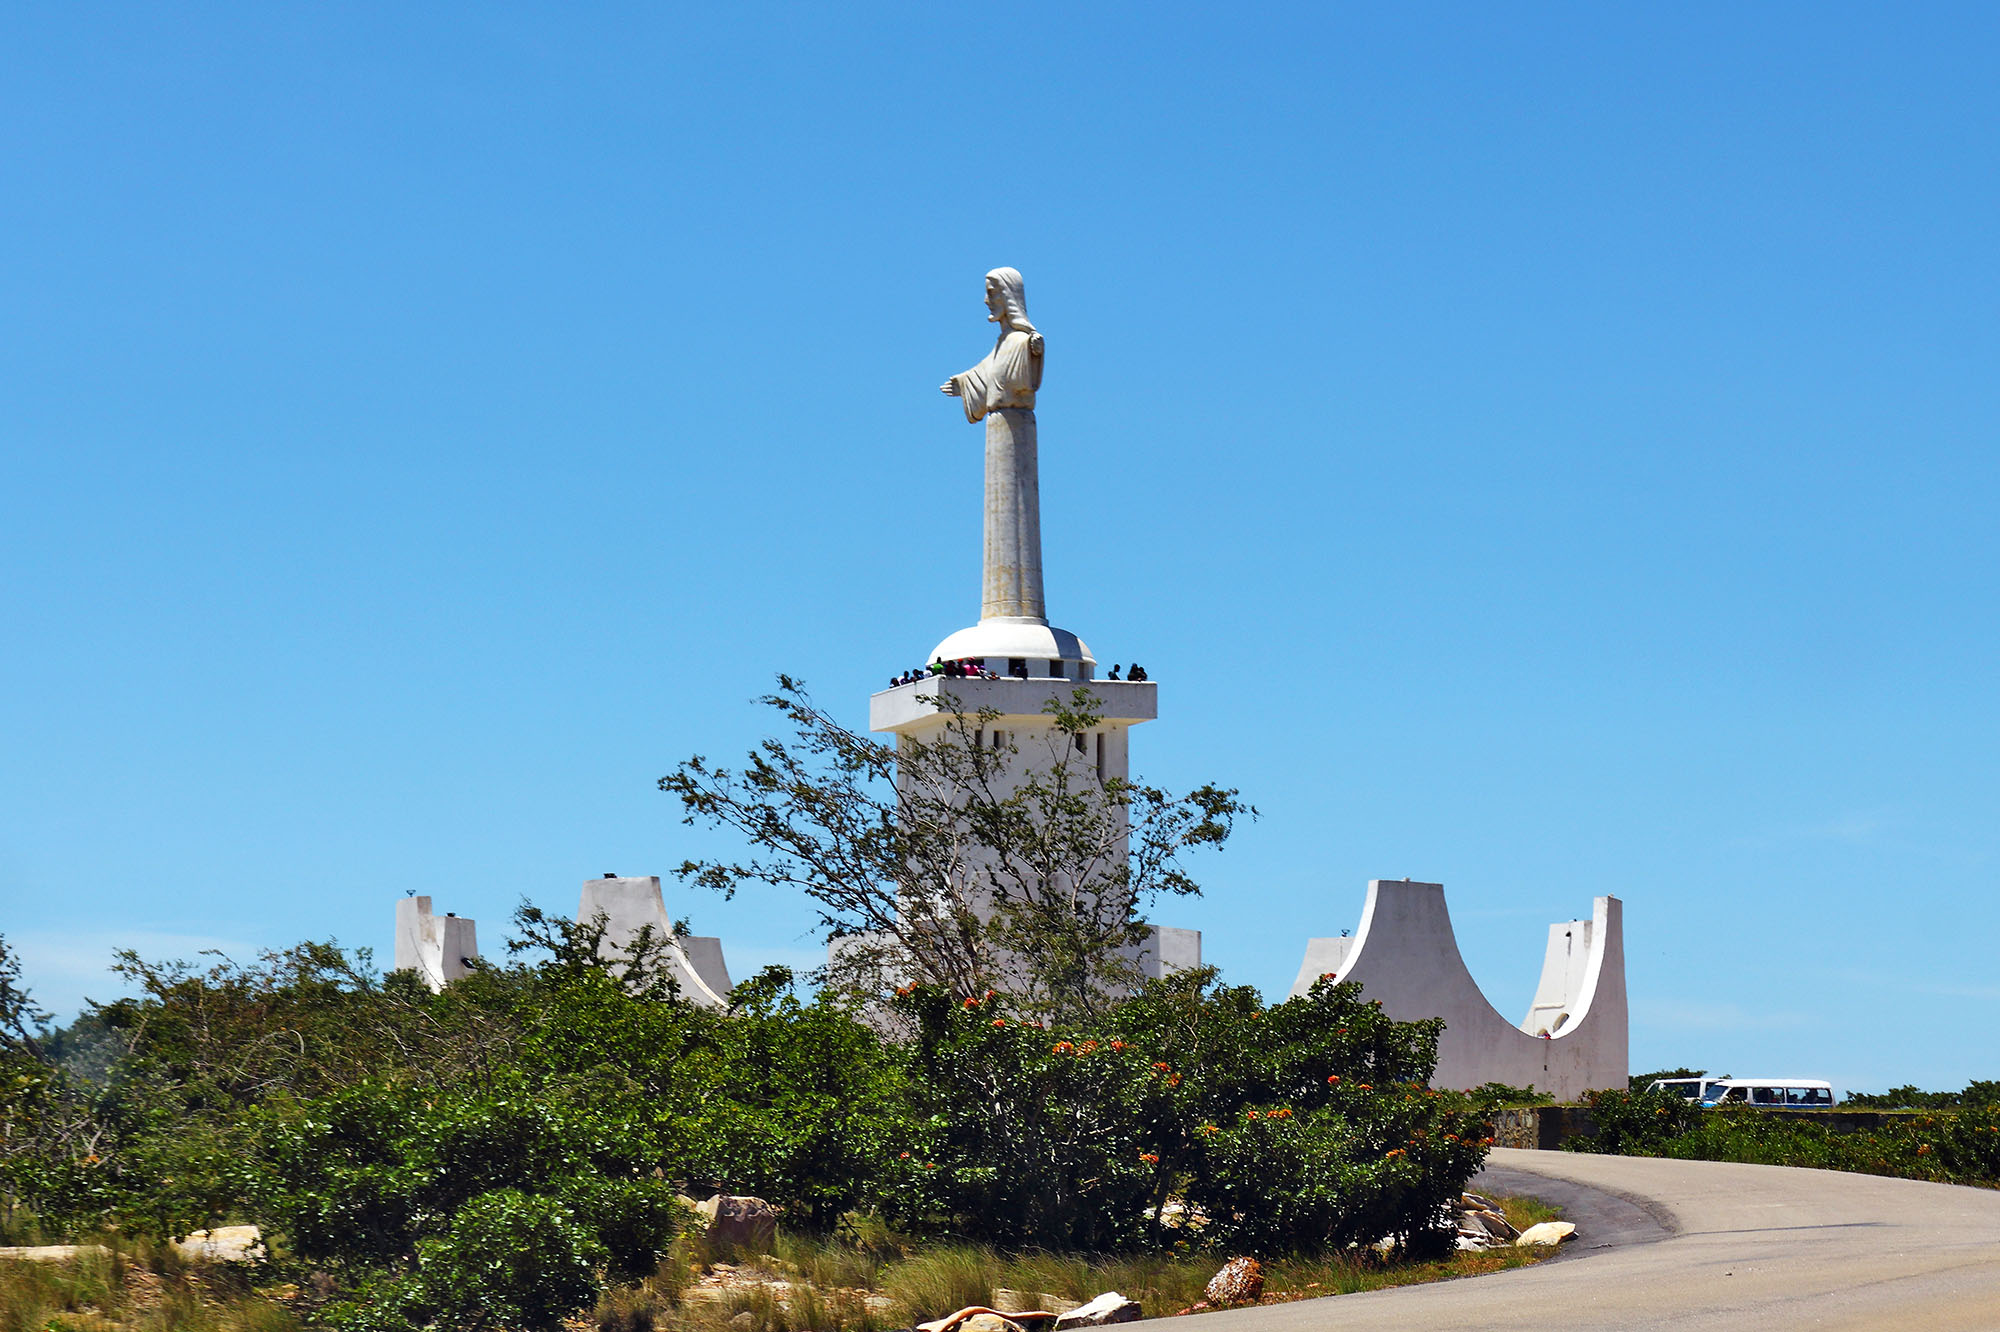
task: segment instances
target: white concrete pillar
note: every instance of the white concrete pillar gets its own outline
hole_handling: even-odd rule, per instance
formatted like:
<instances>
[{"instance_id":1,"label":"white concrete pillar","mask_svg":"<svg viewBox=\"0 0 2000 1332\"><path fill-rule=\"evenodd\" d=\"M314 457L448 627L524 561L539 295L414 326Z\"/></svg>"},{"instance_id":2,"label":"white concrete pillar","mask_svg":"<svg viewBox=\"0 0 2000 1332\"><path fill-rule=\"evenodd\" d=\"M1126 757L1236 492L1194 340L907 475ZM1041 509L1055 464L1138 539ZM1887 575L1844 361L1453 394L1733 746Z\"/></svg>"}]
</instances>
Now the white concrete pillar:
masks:
<instances>
[{"instance_id":1,"label":"white concrete pillar","mask_svg":"<svg viewBox=\"0 0 2000 1332\"><path fill-rule=\"evenodd\" d=\"M397 901L393 970L413 971L434 991L467 974L478 955L475 921L449 913L441 918L433 914L430 896L411 896Z\"/></svg>"},{"instance_id":2,"label":"white concrete pillar","mask_svg":"<svg viewBox=\"0 0 2000 1332\"><path fill-rule=\"evenodd\" d=\"M1046 624L1040 542L1037 424L1032 408L1004 408L986 414L984 559L981 619L1023 619Z\"/></svg>"}]
</instances>

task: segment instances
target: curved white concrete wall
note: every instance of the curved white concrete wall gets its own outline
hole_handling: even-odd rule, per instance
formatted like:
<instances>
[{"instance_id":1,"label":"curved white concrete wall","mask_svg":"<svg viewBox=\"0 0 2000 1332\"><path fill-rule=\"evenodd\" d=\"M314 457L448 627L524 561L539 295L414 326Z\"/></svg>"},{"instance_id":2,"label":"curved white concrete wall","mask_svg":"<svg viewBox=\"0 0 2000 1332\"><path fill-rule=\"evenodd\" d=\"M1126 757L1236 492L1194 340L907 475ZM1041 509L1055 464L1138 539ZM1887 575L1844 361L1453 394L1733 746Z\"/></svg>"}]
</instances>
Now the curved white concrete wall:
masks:
<instances>
[{"instance_id":1,"label":"curved white concrete wall","mask_svg":"<svg viewBox=\"0 0 2000 1332\"><path fill-rule=\"evenodd\" d=\"M645 926L652 926L655 937L668 944L668 961L682 998L710 1007L727 1008L730 985L719 939L710 937L676 939L665 906L658 876L597 878L583 882L577 921L588 922L601 912L606 916L606 929L599 952L608 958L622 952Z\"/></svg>"},{"instance_id":2,"label":"curved white concrete wall","mask_svg":"<svg viewBox=\"0 0 2000 1332\"><path fill-rule=\"evenodd\" d=\"M1372 880L1360 925L1352 938L1311 939L1292 995L1305 994L1324 972L1361 985L1365 998L1381 1001L1385 1013L1399 1020L1444 1018L1434 1086L1468 1089L1490 1081L1533 1087L1570 1101L1593 1089L1625 1089L1628 1078L1628 1022L1622 942L1622 903L1612 896L1594 898L1592 919L1552 925L1540 985L1527 1021L1517 1027L1492 1007L1469 974L1455 940L1441 884Z\"/></svg>"}]
</instances>

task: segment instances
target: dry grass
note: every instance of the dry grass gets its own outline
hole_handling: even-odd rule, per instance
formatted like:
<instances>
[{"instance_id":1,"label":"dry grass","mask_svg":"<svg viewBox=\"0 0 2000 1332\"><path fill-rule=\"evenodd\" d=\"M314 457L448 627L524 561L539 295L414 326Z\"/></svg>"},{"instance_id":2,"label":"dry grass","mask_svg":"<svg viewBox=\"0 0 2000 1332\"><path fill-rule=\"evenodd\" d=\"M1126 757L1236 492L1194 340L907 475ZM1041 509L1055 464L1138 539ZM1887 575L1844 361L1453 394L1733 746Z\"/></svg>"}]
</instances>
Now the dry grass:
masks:
<instances>
[{"instance_id":1,"label":"dry grass","mask_svg":"<svg viewBox=\"0 0 2000 1332\"><path fill-rule=\"evenodd\" d=\"M49 1263L0 1260L0 1332L297 1332L300 1323L286 1307L251 1290L244 1272L219 1265L190 1263L171 1250L112 1246L106 1254L87 1254L69 1262Z\"/></svg>"},{"instance_id":2,"label":"dry grass","mask_svg":"<svg viewBox=\"0 0 2000 1332\"><path fill-rule=\"evenodd\" d=\"M755 1285L728 1293L727 1298L654 1304L643 1322L611 1315L612 1296L600 1308L598 1326L605 1332L650 1332L655 1328L697 1332L876 1332L934 1318L970 1305L992 1305L999 1288L1081 1302L1112 1289L1139 1301L1149 1317L1169 1315L1196 1305L1225 1255L1198 1253L1105 1258L1043 1253L1004 1255L977 1245L920 1246L880 1231L827 1240L783 1234L760 1268L776 1285ZM1319 1257L1281 1257L1265 1262L1265 1301L1273 1303L1472 1276L1532 1264L1553 1251L1507 1249L1420 1261L1387 1261L1369 1250ZM1530 1199L1497 1199L1510 1222L1522 1229L1560 1213Z\"/></svg>"}]
</instances>

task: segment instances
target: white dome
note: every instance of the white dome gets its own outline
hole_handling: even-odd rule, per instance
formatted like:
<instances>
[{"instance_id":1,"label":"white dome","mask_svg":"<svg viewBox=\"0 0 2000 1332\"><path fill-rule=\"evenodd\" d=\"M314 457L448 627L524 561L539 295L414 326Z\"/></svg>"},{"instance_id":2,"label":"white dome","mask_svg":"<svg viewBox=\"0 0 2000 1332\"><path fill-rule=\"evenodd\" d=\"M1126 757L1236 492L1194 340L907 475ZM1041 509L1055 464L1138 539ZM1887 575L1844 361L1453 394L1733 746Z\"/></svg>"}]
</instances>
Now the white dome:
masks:
<instances>
[{"instance_id":1,"label":"white dome","mask_svg":"<svg viewBox=\"0 0 2000 1332\"><path fill-rule=\"evenodd\" d=\"M937 645L928 660L959 660L968 658L1082 661L1094 665L1096 660L1085 643L1072 633L1035 620L994 618L955 632Z\"/></svg>"}]
</instances>

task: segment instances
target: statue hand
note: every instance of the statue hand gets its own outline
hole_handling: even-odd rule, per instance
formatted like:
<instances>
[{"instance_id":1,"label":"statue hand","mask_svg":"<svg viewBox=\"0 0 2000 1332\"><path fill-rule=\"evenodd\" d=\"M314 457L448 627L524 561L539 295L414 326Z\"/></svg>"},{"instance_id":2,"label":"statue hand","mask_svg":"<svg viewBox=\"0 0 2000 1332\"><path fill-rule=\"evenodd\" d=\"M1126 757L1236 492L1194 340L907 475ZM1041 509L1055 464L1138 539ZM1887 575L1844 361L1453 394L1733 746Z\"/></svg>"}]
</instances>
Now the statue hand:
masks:
<instances>
[{"instance_id":1,"label":"statue hand","mask_svg":"<svg viewBox=\"0 0 2000 1332\"><path fill-rule=\"evenodd\" d=\"M960 396L960 389L955 380L948 380L940 386L940 391L947 396Z\"/></svg>"}]
</instances>

